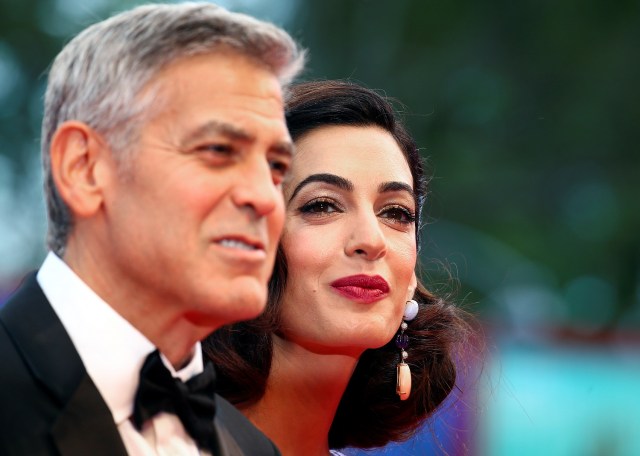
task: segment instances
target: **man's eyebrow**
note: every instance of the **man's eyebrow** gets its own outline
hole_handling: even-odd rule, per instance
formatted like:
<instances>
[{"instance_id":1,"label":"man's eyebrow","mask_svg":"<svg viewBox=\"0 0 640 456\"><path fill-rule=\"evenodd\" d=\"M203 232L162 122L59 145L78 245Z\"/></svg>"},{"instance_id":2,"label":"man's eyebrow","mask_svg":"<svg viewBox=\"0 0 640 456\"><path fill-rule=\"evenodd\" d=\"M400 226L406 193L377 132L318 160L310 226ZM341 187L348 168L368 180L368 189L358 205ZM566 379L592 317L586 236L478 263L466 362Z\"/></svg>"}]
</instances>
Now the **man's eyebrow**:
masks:
<instances>
[{"instance_id":1,"label":"man's eyebrow","mask_svg":"<svg viewBox=\"0 0 640 456\"><path fill-rule=\"evenodd\" d=\"M205 123L188 134L182 142L185 145L203 139L209 135L216 134L221 134L236 140L246 141L250 141L254 139L254 136L250 134L245 130L227 122L213 120Z\"/></svg>"},{"instance_id":2,"label":"man's eyebrow","mask_svg":"<svg viewBox=\"0 0 640 456\"><path fill-rule=\"evenodd\" d=\"M221 134L235 140L244 141L254 141L256 137L245 130L230 123L213 120L205 123L187 135L183 142L183 145L189 144L205 138L209 135ZM289 156L293 156L294 150L294 145L289 141L282 141L270 147L276 153Z\"/></svg>"},{"instance_id":3,"label":"man's eyebrow","mask_svg":"<svg viewBox=\"0 0 640 456\"><path fill-rule=\"evenodd\" d=\"M310 184L316 182L320 182L335 186L342 190L349 191L353 191L354 186L352 182L342 177L333 174L327 173L319 173L310 175L300 182L295 188L289 200L290 201L298 194L301 189Z\"/></svg>"},{"instance_id":4,"label":"man's eyebrow","mask_svg":"<svg viewBox=\"0 0 640 456\"><path fill-rule=\"evenodd\" d=\"M279 154L289 156L287 157L292 157L294 154L295 148L293 143L288 141L284 141L278 143L271 147L271 149L275 152Z\"/></svg>"}]
</instances>

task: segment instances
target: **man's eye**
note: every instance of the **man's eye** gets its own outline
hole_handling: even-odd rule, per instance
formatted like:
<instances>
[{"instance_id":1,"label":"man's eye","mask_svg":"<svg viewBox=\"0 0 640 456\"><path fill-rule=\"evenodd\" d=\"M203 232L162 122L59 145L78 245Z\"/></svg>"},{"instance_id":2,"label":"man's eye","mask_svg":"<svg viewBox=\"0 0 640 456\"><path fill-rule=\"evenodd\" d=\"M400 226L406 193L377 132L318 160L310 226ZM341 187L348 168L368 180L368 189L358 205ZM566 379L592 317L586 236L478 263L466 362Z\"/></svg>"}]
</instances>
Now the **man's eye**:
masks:
<instances>
[{"instance_id":1,"label":"man's eye","mask_svg":"<svg viewBox=\"0 0 640 456\"><path fill-rule=\"evenodd\" d=\"M270 162L270 167L274 172L282 177L286 175L290 168L289 163L286 162L281 160L274 160Z\"/></svg>"},{"instance_id":2,"label":"man's eye","mask_svg":"<svg viewBox=\"0 0 640 456\"><path fill-rule=\"evenodd\" d=\"M233 148L230 144L220 143L215 144L207 144L199 147L198 150L206 152L211 152L216 154L225 155L229 155L233 153Z\"/></svg>"}]
</instances>

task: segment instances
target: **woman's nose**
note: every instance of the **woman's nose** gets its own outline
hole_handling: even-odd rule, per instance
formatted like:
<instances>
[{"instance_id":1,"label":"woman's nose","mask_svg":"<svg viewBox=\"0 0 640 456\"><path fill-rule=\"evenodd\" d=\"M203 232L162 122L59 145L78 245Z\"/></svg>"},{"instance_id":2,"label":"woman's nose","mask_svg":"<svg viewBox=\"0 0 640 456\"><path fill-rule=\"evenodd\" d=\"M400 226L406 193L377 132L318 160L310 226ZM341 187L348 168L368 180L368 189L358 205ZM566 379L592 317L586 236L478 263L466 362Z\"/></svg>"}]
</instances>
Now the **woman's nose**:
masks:
<instances>
[{"instance_id":1,"label":"woman's nose","mask_svg":"<svg viewBox=\"0 0 640 456\"><path fill-rule=\"evenodd\" d=\"M365 259L371 261L381 258L386 254L387 245L386 240L379 221L376 215L372 213L360 217L354 218L350 234L345 246L345 251L348 256L360 255Z\"/></svg>"}]
</instances>

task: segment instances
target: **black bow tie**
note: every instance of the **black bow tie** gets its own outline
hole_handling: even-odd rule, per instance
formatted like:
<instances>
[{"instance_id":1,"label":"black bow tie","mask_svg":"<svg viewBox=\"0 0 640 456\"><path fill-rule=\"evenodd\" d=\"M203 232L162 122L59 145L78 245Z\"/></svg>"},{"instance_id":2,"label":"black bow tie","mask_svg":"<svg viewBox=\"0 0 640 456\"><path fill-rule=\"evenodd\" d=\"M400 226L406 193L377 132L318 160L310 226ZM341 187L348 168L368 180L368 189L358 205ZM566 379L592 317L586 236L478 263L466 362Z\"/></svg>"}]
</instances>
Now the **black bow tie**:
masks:
<instances>
[{"instance_id":1,"label":"black bow tie","mask_svg":"<svg viewBox=\"0 0 640 456\"><path fill-rule=\"evenodd\" d=\"M191 378L185 383L178 378L174 378L162 362L159 352L156 350L147 357L140 373L140 381L136 395L132 420L135 427L140 431L144 422L161 412L166 412L178 415L185 429L200 448L212 451L216 445L214 427L215 403L215 372L211 363L206 363L203 372Z\"/></svg>"}]
</instances>

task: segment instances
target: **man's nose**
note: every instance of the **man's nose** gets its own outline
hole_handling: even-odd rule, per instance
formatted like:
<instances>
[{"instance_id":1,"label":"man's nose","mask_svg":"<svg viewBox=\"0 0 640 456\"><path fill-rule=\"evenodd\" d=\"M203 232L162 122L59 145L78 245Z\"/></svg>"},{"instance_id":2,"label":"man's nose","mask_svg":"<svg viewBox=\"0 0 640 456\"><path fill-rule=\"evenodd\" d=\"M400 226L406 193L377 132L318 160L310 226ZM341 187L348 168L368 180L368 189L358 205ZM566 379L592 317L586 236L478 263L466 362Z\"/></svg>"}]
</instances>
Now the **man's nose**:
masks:
<instances>
[{"instance_id":1,"label":"man's nose","mask_svg":"<svg viewBox=\"0 0 640 456\"><path fill-rule=\"evenodd\" d=\"M246 207L251 209L259 217L265 216L272 212L283 198L281 190L274 182L272 171L268 162L264 160L253 160L246 165L242 176L234 185L234 189L232 198L235 204L239 207Z\"/></svg>"}]
</instances>

